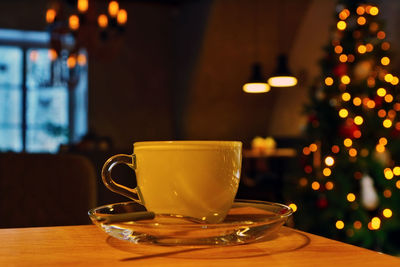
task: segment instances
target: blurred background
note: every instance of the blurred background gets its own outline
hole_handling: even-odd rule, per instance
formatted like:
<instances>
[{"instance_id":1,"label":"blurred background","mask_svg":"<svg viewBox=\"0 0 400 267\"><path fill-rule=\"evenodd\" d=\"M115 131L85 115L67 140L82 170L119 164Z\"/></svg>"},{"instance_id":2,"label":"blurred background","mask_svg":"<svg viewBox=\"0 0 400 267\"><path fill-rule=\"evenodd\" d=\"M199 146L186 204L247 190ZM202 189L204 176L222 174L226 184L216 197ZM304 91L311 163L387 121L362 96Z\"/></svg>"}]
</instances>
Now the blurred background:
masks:
<instances>
[{"instance_id":1,"label":"blurred background","mask_svg":"<svg viewBox=\"0 0 400 267\"><path fill-rule=\"evenodd\" d=\"M68 111L55 110L61 105L68 106L64 100L56 104L37 95L27 107L27 137L23 146L21 131L15 129L8 139L3 130L0 135L5 138L0 145L2 150L23 151L57 151L59 143L75 143L87 133L110 138L114 147L130 152L132 142L141 140L212 139L242 140L247 147L255 136L299 137L306 120L301 113L303 104L307 99L307 89L320 72L318 62L324 54L322 47L326 45L331 27L334 23L335 1L289 1L191 0L187 1L171 0L120 0L120 8L127 10L128 18L120 34L102 38L97 29L92 33L86 28L94 26L81 22L82 31L78 36L78 42L86 45L87 57L83 85L87 87L86 92L79 96L79 114L82 122L74 122L76 132L64 139L60 136L50 144L43 144L41 148L30 143L30 122L64 127L68 128ZM47 1L3 0L1 4L0 28L5 29L50 32L52 26L46 23L46 11L50 8L63 8L64 16L78 12L75 6L77 1ZM277 55L286 52L291 70L299 79L297 86L288 88L276 88L265 94L245 94L241 86L249 79L252 64L257 61L261 63L265 77L272 75L277 65ZM22 85L22 52L10 41L7 47L7 34L2 34L1 90L3 95L6 85ZM34 48L39 40L26 40L27 62L28 67L36 62L36 70L28 68L26 86L39 87L50 78L49 62L46 50L27 48L31 41ZM396 27L399 19L394 15L400 6L395 0L382 2L380 15L386 19L387 37L394 43L391 50L396 50L400 34ZM14 118L16 123L21 115L20 104L7 101L1 105L1 113ZM97 0L93 3L97 14L107 14L108 1ZM37 109L51 110L57 113L57 124L51 118L41 119ZM44 42L49 37L38 36ZM55 131L54 135L65 133ZM21 33L24 38L30 35ZM395 67L398 61L392 62ZM14 97L18 101L19 95Z\"/></svg>"},{"instance_id":2,"label":"blurred background","mask_svg":"<svg viewBox=\"0 0 400 267\"><path fill-rule=\"evenodd\" d=\"M300 176L293 174L299 162L298 154L308 136L305 131L311 116L303 111L305 103L310 102L309 90L322 74L320 62L327 55L324 49L332 38L332 29L336 29L337 15L349 1L321 0L102 0L79 1L75 0L1 0L0 5L0 194L3 211L11 212L7 204L10 194L21 203L29 202L25 209L36 211L36 214L4 223L4 227L74 224L87 222L86 209L97 205L127 200L106 190L100 179L100 170L106 159L117 153L132 153L132 142L152 140L241 140L244 144L243 173L237 197L291 203L284 193ZM242 87L258 72L266 80L275 74L284 54L286 66L298 81L293 87L268 87L265 93L246 93ZM393 55L398 54L400 41L399 20L400 2L395 0L373 1L379 5L379 16L384 22L386 37ZM49 194L39 191L52 192L55 198L66 195L65 209L80 205L79 214L85 213L80 220L68 221L60 214L60 220L48 220L45 214L55 214L59 207L55 205L39 216L36 205L49 204ZM53 174L64 172L66 178L81 174L85 182L78 193L62 183L48 183L58 178ZM114 171L120 182L129 186L134 186L133 172L122 166ZM27 196L33 185L28 182L32 177L44 179L42 183L59 189L39 187L34 195ZM400 67L399 57L393 56L390 62L391 69L395 71ZM71 198L74 194L88 197L83 204L79 197ZM379 249L383 246L374 244L364 246ZM47 168L48 179L42 175ZM26 193L15 194L19 190Z\"/></svg>"}]
</instances>

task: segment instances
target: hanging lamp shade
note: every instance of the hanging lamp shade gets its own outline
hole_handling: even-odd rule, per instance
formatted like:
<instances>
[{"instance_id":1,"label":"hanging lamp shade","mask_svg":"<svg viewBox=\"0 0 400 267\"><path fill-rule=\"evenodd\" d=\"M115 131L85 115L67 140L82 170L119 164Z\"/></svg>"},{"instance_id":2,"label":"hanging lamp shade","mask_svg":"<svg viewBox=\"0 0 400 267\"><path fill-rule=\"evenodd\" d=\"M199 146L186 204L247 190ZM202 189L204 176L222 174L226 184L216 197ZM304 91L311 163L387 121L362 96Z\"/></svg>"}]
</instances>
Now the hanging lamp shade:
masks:
<instances>
[{"instance_id":1,"label":"hanging lamp shade","mask_svg":"<svg viewBox=\"0 0 400 267\"><path fill-rule=\"evenodd\" d=\"M270 87L268 83L266 83L262 74L261 68L261 64L259 63L254 63L252 67L252 71L251 76L248 82L243 85L243 91L247 93L265 93L269 91L270 91Z\"/></svg>"},{"instance_id":2,"label":"hanging lamp shade","mask_svg":"<svg viewBox=\"0 0 400 267\"><path fill-rule=\"evenodd\" d=\"M296 85L297 83L297 78L293 76L288 67L287 56L284 54L282 54L278 56L277 68L273 76L268 79L268 83L270 86L277 87L291 87Z\"/></svg>"}]
</instances>

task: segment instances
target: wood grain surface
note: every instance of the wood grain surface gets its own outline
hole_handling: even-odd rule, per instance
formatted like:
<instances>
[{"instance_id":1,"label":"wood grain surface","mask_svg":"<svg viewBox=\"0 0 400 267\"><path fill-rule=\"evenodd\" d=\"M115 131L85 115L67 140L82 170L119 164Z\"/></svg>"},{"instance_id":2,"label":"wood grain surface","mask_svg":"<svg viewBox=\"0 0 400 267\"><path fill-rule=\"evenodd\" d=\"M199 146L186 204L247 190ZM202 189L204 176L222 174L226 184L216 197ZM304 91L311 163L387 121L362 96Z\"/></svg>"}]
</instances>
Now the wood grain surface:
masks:
<instances>
[{"instance_id":1,"label":"wood grain surface","mask_svg":"<svg viewBox=\"0 0 400 267\"><path fill-rule=\"evenodd\" d=\"M218 247L189 247L145 245L138 245L110 237L93 225L86 225L82 226L73 226L0 229L0 266L126 266L245 266L249 264L253 266L381 266L400 266L400 259L395 257L364 249L292 229L284 226L273 236L259 242L242 245Z\"/></svg>"}]
</instances>

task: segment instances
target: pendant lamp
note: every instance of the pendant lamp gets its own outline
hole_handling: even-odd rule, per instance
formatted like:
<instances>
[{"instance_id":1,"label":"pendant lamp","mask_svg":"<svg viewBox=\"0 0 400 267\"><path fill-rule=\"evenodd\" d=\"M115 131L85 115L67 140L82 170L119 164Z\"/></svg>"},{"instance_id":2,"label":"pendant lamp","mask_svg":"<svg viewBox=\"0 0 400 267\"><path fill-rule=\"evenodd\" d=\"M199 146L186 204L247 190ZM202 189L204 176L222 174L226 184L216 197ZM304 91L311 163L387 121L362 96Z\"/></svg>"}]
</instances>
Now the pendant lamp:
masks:
<instances>
[{"instance_id":1,"label":"pendant lamp","mask_svg":"<svg viewBox=\"0 0 400 267\"><path fill-rule=\"evenodd\" d=\"M280 28L278 32L278 48L280 51L277 58L277 65L275 71L272 75L268 80L269 85L272 87L294 87L297 83L297 79L292 73L289 69L288 64L288 59L287 55L290 50L290 42L288 39L288 31L287 26L286 11L289 9L288 4L288 0L283 0L279 2L279 3L277 12L281 15L276 17L278 18L277 24Z\"/></svg>"},{"instance_id":2,"label":"pendant lamp","mask_svg":"<svg viewBox=\"0 0 400 267\"><path fill-rule=\"evenodd\" d=\"M247 93L264 93L270 91L270 87L268 83L266 83L262 74L261 67L261 63L257 62L253 64L252 68L252 72L248 82L243 85L243 91Z\"/></svg>"},{"instance_id":3,"label":"pendant lamp","mask_svg":"<svg viewBox=\"0 0 400 267\"><path fill-rule=\"evenodd\" d=\"M293 76L291 72L288 67L288 63L287 56L284 54L280 54L277 59L277 67L275 72L272 77L271 76L268 80L268 84L273 87L291 87L296 85L297 83L297 78Z\"/></svg>"},{"instance_id":4,"label":"pendant lamp","mask_svg":"<svg viewBox=\"0 0 400 267\"><path fill-rule=\"evenodd\" d=\"M255 61L251 68L251 75L247 83L244 84L242 88L244 92L249 93L265 93L270 91L270 87L263 76L262 71L261 63L257 61L259 54L258 40L259 28L258 14L259 12L259 0L254 1L254 30L253 34L254 42L254 57Z\"/></svg>"}]
</instances>

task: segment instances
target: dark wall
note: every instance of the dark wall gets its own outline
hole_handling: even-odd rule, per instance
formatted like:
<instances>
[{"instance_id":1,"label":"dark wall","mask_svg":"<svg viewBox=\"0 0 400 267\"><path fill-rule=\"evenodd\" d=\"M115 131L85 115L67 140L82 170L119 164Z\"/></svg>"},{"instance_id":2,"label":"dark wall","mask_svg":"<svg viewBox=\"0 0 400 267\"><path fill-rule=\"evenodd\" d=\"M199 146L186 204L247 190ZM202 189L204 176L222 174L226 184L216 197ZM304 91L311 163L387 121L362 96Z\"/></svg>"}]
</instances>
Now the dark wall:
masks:
<instances>
[{"instance_id":1,"label":"dark wall","mask_svg":"<svg viewBox=\"0 0 400 267\"><path fill-rule=\"evenodd\" d=\"M113 51L113 57L104 57L98 54L90 57L89 74L89 83L90 95L89 107L90 129L99 134L112 137L116 146L131 149L131 141L162 139L171 139L173 132L172 128L171 77L172 73L171 64L171 50L173 34L174 14L174 8L168 5L131 4L126 6L128 13L128 22L123 42L117 48L110 45L109 49ZM104 54L108 53L106 46Z\"/></svg>"}]
</instances>

